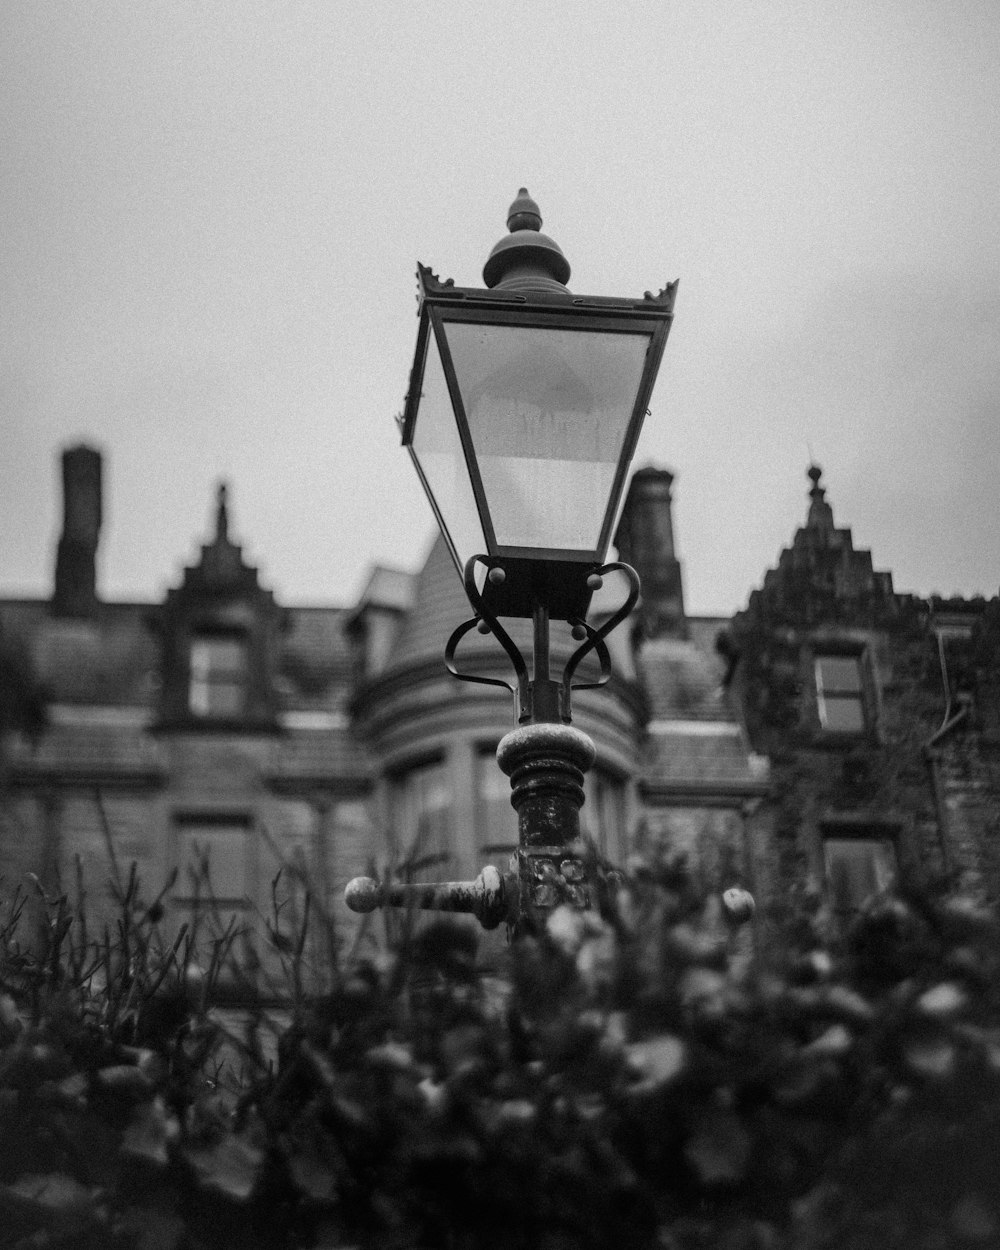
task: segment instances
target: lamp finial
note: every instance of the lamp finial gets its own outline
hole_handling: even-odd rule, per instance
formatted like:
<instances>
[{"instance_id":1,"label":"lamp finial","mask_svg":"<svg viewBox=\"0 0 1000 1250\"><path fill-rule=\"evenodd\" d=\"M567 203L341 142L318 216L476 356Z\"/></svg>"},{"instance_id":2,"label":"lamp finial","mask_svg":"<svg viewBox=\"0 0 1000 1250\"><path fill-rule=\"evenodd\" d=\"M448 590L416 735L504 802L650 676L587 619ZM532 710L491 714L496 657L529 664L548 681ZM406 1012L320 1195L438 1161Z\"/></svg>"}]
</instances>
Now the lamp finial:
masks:
<instances>
[{"instance_id":1,"label":"lamp finial","mask_svg":"<svg viewBox=\"0 0 1000 1250\"><path fill-rule=\"evenodd\" d=\"M570 275L570 266L557 243L541 232L542 218L537 204L529 194L526 187L521 187L508 211L507 222L509 233L494 246L482 273L487 288L501 286L509 290L540 291L569 295L565 285Z\"/></svg>"},{"instance_id":2,"label":"lamp finial","mask_svg":"<svg viewBox=\"0 0 1000 1250\"><path fill-rule=\"evenodd\" d=\"M508 211L507 224L508 230L512 233L519 230L541 231L542 218L537 204L530 196L526 187L521 187L516 198L511 204Z\"/></svg>"}]
</instances>

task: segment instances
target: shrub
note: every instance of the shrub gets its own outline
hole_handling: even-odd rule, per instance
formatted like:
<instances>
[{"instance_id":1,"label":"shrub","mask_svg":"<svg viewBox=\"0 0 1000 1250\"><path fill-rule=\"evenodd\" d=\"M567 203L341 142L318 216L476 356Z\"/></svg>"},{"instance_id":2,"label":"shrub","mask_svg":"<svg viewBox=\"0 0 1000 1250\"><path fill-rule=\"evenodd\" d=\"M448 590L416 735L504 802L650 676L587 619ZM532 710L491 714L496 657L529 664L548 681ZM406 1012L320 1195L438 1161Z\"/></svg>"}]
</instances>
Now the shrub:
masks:
<instances>
[{"instance_id":1,"label":"shrub","mask_svg":"<svg viewBox=\"0 0 1000 1250\"><path fill-rule=\"evenodd\" d=\"M329 994L299 997L270 1066L249 1039L240 1080L219 1056L238 1045L184 980L184 945L164 947L131 879L117 936L84 941L66 899L49 900L49 945L34 955L17 946L13 916L3 931L0 1013L0 1098L5 1126L0 1155L0 1198L14 1242L175 1249L195 1246L586 1249L610 1246L747 1250L1000 1245L996 1160L1000 1158L1000 979L996 917L961 899L884 898L856 921L846 940L830 941L822 914L803 907L786 946L770 958L752 959L716 899L699 897L677 867L637 867L599 914L558 910L539 933L510 947L501 969L481 970L470 928L434 922L337 970ZM280 947L302 952L302 940L274 929Z\"/></svg>"}]
</instances>

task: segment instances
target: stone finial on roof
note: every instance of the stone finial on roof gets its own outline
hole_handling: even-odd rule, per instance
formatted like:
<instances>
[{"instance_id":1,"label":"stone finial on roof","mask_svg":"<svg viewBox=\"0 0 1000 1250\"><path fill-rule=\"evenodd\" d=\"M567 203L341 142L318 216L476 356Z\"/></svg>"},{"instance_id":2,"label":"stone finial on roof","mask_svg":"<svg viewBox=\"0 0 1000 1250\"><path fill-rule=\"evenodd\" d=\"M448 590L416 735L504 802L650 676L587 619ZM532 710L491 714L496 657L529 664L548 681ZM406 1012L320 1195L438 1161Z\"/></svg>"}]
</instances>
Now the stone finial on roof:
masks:
<instances>
[{"instance_id":1,"label":"stone finial on roof","mask_svg":"<svg viewBox=\"0 0 1000 1250\"><path fill-rule=\"evenodd\" d=\"M215 542L228 542L228 509L227 505L228 487L226 481L220 481L217 486L216 525Z\"/></svg>"},{"instance_id":2,"label":"stone finial on roof","mask_svg":"<svg viewBox=\"0 0 1000 1250\"><path fill-rule=\"evenodd\" d=\"M244 561L241 547L233 541L230 535L229 499L230 490L227 483L221 479L215 487L214 532L208 542L202 545L198 563L185 569L183 586L186 592L200 593L207 590L240 593L255 593L258 587L257 570Z\"/></svg>"},{"instance_id":3,"label":"stone finial on roof","mask_svg":"<svg viewBox=\"0 0 1000 1250\"><path fill-rule=\"evenodd\" d=\"M831 505L825 499L826 490L820 485L822 469L812 463L806 471L811 483L809 508L806 524L797 529L791 544L781 552L777 566L766 572L762 588L752 593L747 611L750 617L778 619L789 625L796 621L814 627L819 622L845 621L850 617L856 625L896 619L899 605L893 589L891 573L873 570L871 550L854 548L850 527L835 527Z\"/></svg>"},{"instance_id":4,"label":"stone finial on roof","mask_svg":"<svg viewBox=\"0 0 1000 1250\"><path fill-rule=\"evenodd\" d=\"M817 464L811 464L806 473L812 483L809 493L811 500L807 520L807 527L828 532L834 530L834 524L832 507L825 499L826 490L819 485L823 470Z\"/></svg>"}]
</instances>

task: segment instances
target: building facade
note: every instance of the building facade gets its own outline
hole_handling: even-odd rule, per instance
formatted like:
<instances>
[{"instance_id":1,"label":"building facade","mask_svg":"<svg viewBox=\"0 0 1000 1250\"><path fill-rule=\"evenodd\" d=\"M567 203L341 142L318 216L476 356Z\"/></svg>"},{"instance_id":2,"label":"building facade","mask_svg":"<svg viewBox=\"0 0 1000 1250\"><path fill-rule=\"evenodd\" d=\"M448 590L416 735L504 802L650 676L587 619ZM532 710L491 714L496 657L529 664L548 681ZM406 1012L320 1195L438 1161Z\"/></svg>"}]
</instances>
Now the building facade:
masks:
<instances>
[{"instance_id":1,"label":"building facade","mask_svg":"<svg viewBox=\"0 0 1000 1250\"><path fill-rule=\"evenodd\" d=\"M197 920L206 907L264 935L284 880L308 884L315 904L341 923L345 881L371 867L429 881L473 876L486 861L505 865L517 835L507 782L495 763L495 746L513 724L512 701L501 689L454 681L442 664L445 640L471 612L442 542L436 542L418 574L376 567L358 603L344 607L282 605L230 537L230 503L220 486L211 534L196 562L158 603L107 602L100 595L95 573L102 512L102 460L96 450L78 446L63 453L63 522L50 598L0 600L0 654L6 655L0 759L0 874L8 884L34 872L46 885L84 888L92 905L104 906L112 880L135 864L148 896L162 891L172 924ZM621 864L632 851L684 857L711 888L743 883L766 905L804 882L845 913L903 874L953 873L982 893L997 892L999 601L928 602L898 593L833 518L815 469L807 522L736 619L688 616L673 535L670 473L649 467L634 474L616 539L620 557L638 568L644 592L631 620L610 637L616 674L603 690L578 692L573 721L595 740L598 762L588 777L582 825L606 857ZM463 669L506 679L506 660L494 641L473 631L461 644ZM621 601L611 576L593 604L596 618ZM46 721L27 716L27 691L43 695ZM569 632L553 637L553 660L569 657Z\"/></svg>"},{"instance_id":2,"label":"building facade","mask_svg":"<svg viewBox=\"0 0 1000 1250\"><path fill-rule=\"evenodd\" d=\"M923 599L894 591L891 573L874 570L870 551L855 549L850 529L836 526L818 468L811 465L808 518L720 641L732 660L727 686L753 749L768 759L767 832L754 868L761 897L778 900L803 890L824 901L836 917L849 918L874 894L891 886L924 888L944 879L975 898L1000 898L1000 780L998 599Z\"/></svg>"}]
</instances>

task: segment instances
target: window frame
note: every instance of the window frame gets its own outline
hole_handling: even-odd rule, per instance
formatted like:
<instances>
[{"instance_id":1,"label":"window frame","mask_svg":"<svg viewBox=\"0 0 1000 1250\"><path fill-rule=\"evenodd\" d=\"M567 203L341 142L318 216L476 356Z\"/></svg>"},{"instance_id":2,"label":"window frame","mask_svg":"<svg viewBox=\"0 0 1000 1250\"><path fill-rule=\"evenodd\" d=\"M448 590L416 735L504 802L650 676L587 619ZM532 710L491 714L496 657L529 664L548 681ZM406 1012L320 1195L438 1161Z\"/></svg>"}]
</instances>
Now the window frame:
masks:
<instances>
[{"instance_id":1,"label":"window frame","mask_svg":"<svg viewBox=\"0 0 1000 1250\"><path fill-rule=\"evenodd\" d=\"M624 862L628 852L628 777L598 761L585 776L585 802L581 810L581 831L591 838L600 856L610 862Z\"/></svg>"},{"instance_id":2,"label":"window frame","mask_svg":"<svg viewBox=\"0 0 1000 1250\"><path fill-rule=\"evenodd\" d=\"M519 846L519 817L510 802L511 790L509 778L500 769L496 759L497 745L481 742L474 745L473 755L474 816L478 867L490 862L502 872L509 871L511 855L517 851ZM490 805L499 804L501 793L509 816L511 836L509 840L498 841L486 840L494 821L488 815ZM483 783L486 779L502 788L496 795L487 795Z\"/></svg>"},{"instance_id":3,"label":"window frame","mask_svg":"<svg viewBox=\"0 0 1000 1250\"><path fill-rule=\"evenodd\" d=\"M250 703L250 640L244 630L203 628L193 631L187 643L187 713L197 722L204 723L242 719L247 715ZM198 665L196 659L199 647L210 648L213 643L235 645L239 647L240 666L224 666L213 668L210 662L206 665ZM221 690L238 692L234 705L213 706L212 694ZM196 690L205 693L205 707L197 706ZM195 671L199 668L205 669L200 674Z\"/></svg>"},{"instance_id":4,"label":"window frame","mask_svg":"<svg viewBox=\"0 0 1000 1250\"><path fill-rule=\"evenodd\" d=\"M862 653L841 653L817 650L813 657L813 673L818 719L822 730L829 734L862 735L868 730L868 720L865 695L865 678ZM830 685L824 676L823 665L831 661L852 665L857 678L857 687L839 684ZM830 714L834 708L857 707L859 725L836 725L830 723Z\"/></svg>"},{"instance_id":5,"label":"window frame","mask_svg":"<svg viewBox=\"0 0 1000 1250\"><path fill-rule=\"evenodd\" d=\"M839 746L877 739L880 707L877 678L869 641L855 638L820 638L811 640L804 650L801 672L806 680L806 693L803 700L801 726L817 745ZM853 662L857 676L857 690L841 684L824 686L821 665L826 660ZM860 712L861 725L857 727L830 725L827 713L827 704L856 705Z\"/></svg>"},{"instance_id":6,"label":"window frame","mask_svg":"<svg viewBox=\"0 0 1000 1250\"><path fill-rule=\"evenodd\" d=\"M822 821L819 827L824 891L834 913L843 921L850 920L860 914L871 899L891 889L901 880L902 868L900 848L902 830L897 822L874 819L841 820L832 819ZM871 864L875 887L870 893L849 906L839 906L834 894L834 856L831 852L835 845L869 848L871 852Z\"/></svg>"},{"instance_id":7,"label":"window frame","mask_svg":"<svg viewBox=\"0 0 1000 1250\"><path fill-rule=\"evenodd\" d=\"M196 924L205 916L235 913L245 915L253 911L258 877L256 847L253 835L254 822L250 813L243 810L207 811L186 811L174 814L172 824L171 862L178 873L171 894L171 903L176 913L188 916ZM190 837L193 848L197 847L196 837L209 834L214 830L243 838L242 872L244 889L238 894L227 893L218 895L212 889L202 895L196 885L190 892L187 868L190 861L185 851L185 843ZM210 874L205 884L211 886Z\"/></svg>"},{"instance_id":8,"label":"window frame","mask_svg":"<svg viewBox=\"0 0 1000 1250\"><path fill-rule=\"evenodd\" d=\"M387 778L389 787L390 840L396 861L395 872L406 879L420 881L426 874L437 875L453 861L455 853L455 819L456 797L447 758L442 752L417 757L393 769ZM447 804L435 811L445 811L443 845L424 854L416 854L421 836L419 827L420 807L412 788L414 779L437 769L448 798Z\"/></svg>"}]
</instances>

